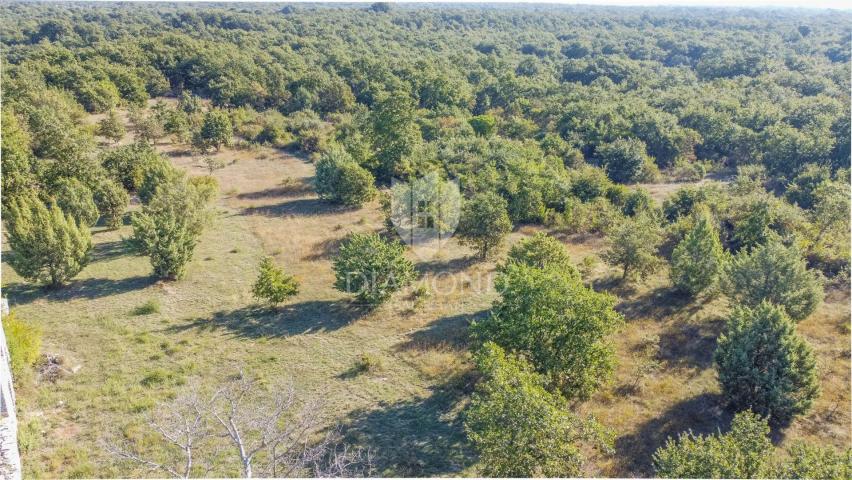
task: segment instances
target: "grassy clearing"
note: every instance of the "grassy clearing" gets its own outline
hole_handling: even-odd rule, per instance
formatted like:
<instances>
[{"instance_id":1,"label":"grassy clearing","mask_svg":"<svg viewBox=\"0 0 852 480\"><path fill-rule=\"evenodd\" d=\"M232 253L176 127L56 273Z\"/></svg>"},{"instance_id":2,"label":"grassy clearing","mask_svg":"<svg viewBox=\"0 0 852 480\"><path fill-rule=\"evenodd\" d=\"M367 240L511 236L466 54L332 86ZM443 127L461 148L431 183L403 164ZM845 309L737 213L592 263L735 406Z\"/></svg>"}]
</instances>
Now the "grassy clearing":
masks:
<instances>
[{"instance_id":1,"label":"grassy clearing","mask_svg":"<svg viewBox=\"0 0 852 480\"><path fill-rule=\"evenodd\" d=\"M332 207L320 201L311 190L312 165L305 160L268 149L245 151L225 149L215 155L228 165L215 173L222 193L215 220L204 235L184 281L163 283L152 278L147 258L131 255L122 240L131 234L128 226L115 231L96 231L94 261L65 289L47 292L29 287L4 263L2 267L4 293L19 316L45 328L43 352L61 356L68 372L54 382L38 381L18 391L25 474L32 477L151 476L150 472L116 463L98 444L112 435L126 435L155 455L160 454L151 438L141 433L146 410L193 384L212 385L240 367L268 379L291 379L300 393L324 400L329 425L342 421L349 439L373 449L379 475L473 475L475 459L465 441L459 416L473 383L467 347L467 325L485 314L497 294L488 288L496 261L473 262L470 251L453 243L437 258L426 261L414 257L422 279L373 312L354 307L332 285L331 259L346 234L383 228L377 203L355 210ZM731 415L722 408L711 357L727 306L724 301L686 303L670 291L664 270L636 288L619 287L610 280L615 273L600 262L587 262L588 281L619 296L619 309L627 318L627 325L615 338L620 362L614 382L576 409L594 414L617 433L616 454L592 459L587 475L650 475L650 453L670 435L683 430L710 431L725 427ZM812 411L776 438L782 445L798 440L843 446L850 442L849 292L831 291L825 304L798 328L818 350L823 392ZM250 291L261 256L271 255L301 282L300 294L289 303L276 309L254 304ZM559 236L577 263L597 256L606 245L598 236ZM199 158L186 155L183 148L164 144L158 147L192 175L207 173ZM537 229L524 227L510 235L510 244ZM232 473L233 465L221 465L220 475Z\"/></svg>"}]
</instances>

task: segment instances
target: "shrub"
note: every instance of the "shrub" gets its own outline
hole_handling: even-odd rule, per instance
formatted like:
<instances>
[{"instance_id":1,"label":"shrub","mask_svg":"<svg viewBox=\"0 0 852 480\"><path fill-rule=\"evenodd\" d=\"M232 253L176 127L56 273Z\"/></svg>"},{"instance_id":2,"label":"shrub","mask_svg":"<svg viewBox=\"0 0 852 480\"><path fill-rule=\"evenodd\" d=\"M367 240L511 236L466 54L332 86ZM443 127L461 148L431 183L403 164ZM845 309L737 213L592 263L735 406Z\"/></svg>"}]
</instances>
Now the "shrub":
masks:
<instances>
[{"instance_id":1,"label":"shrub","mask_svg":"<svg viewBox=\"0 0 852 480\"><path fill-rule=\"evenodd\" d=\"M224 145L229 145L233 134L233 129L230 117L226 111L216 109L205 112L200 129L195 135L193 139L193 146L204 152L211 148L215 148L217 151Z\"/></svg>"},{"instance_id":2,"label":"shrub","mask_svg":"<svg viewBox=\"0 0 852 480\"><path fill-rule=\"evenodd\" d=\"M831 172L828 167L814 164L807 164L801 172L787 186L787 191L784 193L787 200L803 208L808 209L812 208L815 202L814 192L821 184L831 180Z\"/></svg>"},{"instance_id":3,"label":"shrub","mask_svg":"<svg viewBox=\"0 0 852 480\"><path fill-rule=\"evenodd\" d=\"M765 302L752 309L739 307L735 309L727 323L726 331L719 337L718 346L714 356L723 393L731 405L737 410L750 409L778 423L786 423L795 415L807 411L819 391L814 354L809 345L796 334L794 325L783 309Z\"/></svg>"},{"instance_id":4,"label":"shrub","mask_svg":"<svg viewBox=\"0 0 852 480\"><path fill-rule=\"evenodd\" d=\"M600 158L601 164L605 166L607 175L614 181L622 183L628 183L640 180L646 165L651 163L646 152L646 146L641 140L633 138L619 138L613 142L599 146L596 150L596 156Z\"/></svg>"},{"instance_id":5,"label":"shrub","mask_svg":"<svg viewBox=\"0 0 852 480\"><path fill-rule=\"evenodd\" d=\"M9 361L12 374L15 379L27 378L28 371L36 362L39 358L42 338L42 332L41 328L28 322L18 319L13 311L2 318L3 327L10 356Z\"/></svg>"},{"instance_id":6,"label":"shrub","mask_svg":"<svg viewBox=\"0 0 852 480\"><path fill-rule=\"evenodd\" d=\"M70 215L80 224L84 226L92 226L97 222L99 215L98 209L93 197L92 191L84 184L75 178L64 178L58 181L54 189L54 195L57 205L65 213Z\"/></svg>"},{"instance_id":7,"label":"shrub","mask_svg":"<svg viewBox=\"0 0 852 480\"><path fill-rule=\"evenodd\" d=\"M183 173L174 168L168 160L158 155L149 159L138 171L137 191L140 201L144 204L149 203L155 194L159 186L177 182L183 177Z\"/></svg>"},{"instance_id":8,"label":"shrub","mask_svg":"<svg viewBox=\"0 0 852 480\"><path fill-rule=\"evenodd\" d=\"M479 453L482 466L481 475L492 477L579 476L583 462L582 449L587 445L606 448L609 442L602 428L592 419L583 419L571 413L563 399L557 394L551 394L544 388L545 379L534 371L523 358L507 355L499 346L487 342L476 355L476 362L484 377L477 386L465 415L465 429L471 442Z\"/></svg>"},{"instance_id":9,"label":"shrub","mask_svg":"<svg viewBox=\"0 0 852 480\"><path fill-rule=\"evenodd\" d=\"M571 194L583 202L587 202L596 198L604 195L611 183L606 174L603 170L590 166L585 166L577 170L572 171L570 187Z\"/></svg>"},{"instance_id":10,"label":"shrub","mask_svg":"<svg viewBox=\"0 0 852 480\"><path fill-rule=\"evenodd\" d=\"M768 475L778 478L801 479L845 479L852 478L852 449L848 448L844 451L839 451L829 448L824 448L814 445L810 445L803 443L796 443L790 450L790 460L781 465L774 474Z\"/></svg>"},{"instance_id":11,"label":"shrub","mask_svg":"<svg viewBox=\"0 0 852 480\"><path fill-rule=\"evenodd\" d=\"M44 283L54 287L60 286L78 274L88 262L88 256L92 248L91 235L88 227L79 225L72 217L53 204L48 208L40 200L30 195L23 195L13 199L5 214L7 228L6 232L11 250L8 255L8 263L17 273L29 281Z\"/></svg>"},{"instance_id":12,"label":"shrub","mask_svg":"<svg viewBox=\"0 0 852 480\"><path fill-rule=\"evenodd\" d=\"M256 299L268 301L269 303L276 304L281 303L298 293L298 283L293 276L285 274L283 270L275 266L271 257L266 257L261 260L258 269L258 277L252 289L252 293Z\"/></svg>"},{"instance_id":13,"label":"shrub","mask_svg":"<svg viewBox=\"0 0 852 480\"><path fill-rule=\"evenodd\" d=\"M665 478L759 478L769 476L773 450L768 435L770 430L766 420L748 411L736 414L729 433L704 436L689 433L680 434L677 440L669 438L664 446L658 449L652 457L657 476Z\"/></svg>"},{"instance_id":14,"label":"shrub","mask_svg":"<svg viewBox=\"0 0 852 480\"><path fill-rule=\"evenodd\" d=\"M755 307L765 300L783 307L788 315L796 321L802 320L811 314L822 301L823 293L820 278L816 272L808 269L796 246L786 247L778 240L772 240L768 244L760 246L750 253L741 251L726 268L723 284L723 290L735 303L749 307Z\"/></svg>"},{"instance_id":15,"label":"shrub","mask_svg":"<svg viewBox=\"0 0 852 480\"><path fill-rule=\"evenodd\" d=\"M512 225L508 215L506 201L496 193L486 192L477 194L470 200L464 204L456 233L462 242L473 247L478 251L480 258L486 258L489 252L500 245L505 237L512 229Z\"/></svg>"},{"instance_id":16,"label":"shrub","mask_svg":"<svg viewBox=\"0 0 852 480\"><path fill-rule=\"evenodd\" d=\"M492 135L496 128L496 119L493 115L487 114L473 116L469 121L469 123L477 136L487 137Z\"/></svg>"},{"instance_id":17,"label":"shrub","mask_svg":"<svg viewBox=\"0 0 852 480\"><path fill-rule=\"evenodd\" d=\"M160 185L148 204L144 206L141 212L135 212L132 218L133 232L132 243L139 252L150 257L155 274L162 278L177 279L184 275L186 266L191 259L207 218L206 202L197 189L183 178L179 178Z\"/></svg>"},{"instance_id":18,"label":"shrub","mask_svg":"<svg viewBox=\"0 0 852 480\"><path fill-rule=\"evenodd\" d=\"M138 188L142 179L142 172L145 166L152 162L159 160L160 156L151 146L145 143L134 143L134 144L122 146L108 151L104 155L101 160L102 165L112 177L120 182L127 190L132 191Z\"/></svg>"},{"instance_id":19,"label":"shrub","mask_svg":"<svg viewBox=\"0 0 852 480\"><path fill-rule=\"evenodd\" d=\"M129 202L129 195L119 183L109 178L102 178L94 192L94 201L100 214L106 226L112 229L119 227L125 210Z\"/></svg>"},{"instance_id":20,"label":"shrub","mask_svg":"<svg viewBox=\"0 0 852 480\"><path fill-rule=\"evenodd\" d=\"M654 218L646 214L641 214L633 218L627 217L610 231L607 236L609 244L609 248L602 256L606 263L622 268L622 280L646 277L655 270L662 260L657 255L657 251L662 242L662 231Z\"/></svg>"},{"instance_id":21,"label":"shrub","mask_svg":"<svg viewBox=\"0 0 852 480\"><path fill-rule=\"evenodd\" d=\"M522 264L537 268L556 267L564 273L578 279L578 273L571 260L563 244L545 233L539 232L533 236L520 241L510 249L507 260L507 264Z\"/></svg>"},{"instance_id":22,"label":"shrub","mask_svg":"<svg viewBox=\"0 0 852 480\"><path fill-rule=\"evenodd\" d=\"M663 201L663 214L669 222L675 222L678 218L692 214L693 209L697 205L706 201L707 197L706 193L703 189L694 187L684 187L679 189L672 195Z\"/></svg>"},{"instance_id":23,"label":"shrub","mask_svg":"<svg viewBox=\"0 0 852 480\"><path fill-rule=\"evenodd\" d=\"M413 263L404 257L404 246L398 242L387 242L376 234L352 234L343 243L333 265L336 277L335 288L343 292L356 294L359 300L371 305L378 304L386 300L395 292L411 282L415 277Z\"/></svg>"},{"instance_id":24,"label":"shrub","mask_svg":"<svg viewBox=\"0 0 852 480\"><path fill-rule=\"evenodd\" d=\"M363 353L356 361L354 367L354 371L358 373L375 372L383 370L384 366L381 357L368 353Z\"/></svg>"},{"instance_id":25,"label":"shrub","mask_svg":"<svg viewBox=\"0 0 852 480\"><path fill-rule=\"evenodd\" d=\"M725 254L711 216L706 210L701 210L696 213L692 228L675 248L672 254L670 276L675 287L682 291L691 295L696 295L714 287L723 271L725 259Z\"/></svg>"},{"instance_id":26,"label":"shrub","mask_svg":"<svg viewBox=\"0 0 852 480\"><path fill-rule=\"evenodd\" d=\"M105 118L98 122L97 134L116 142L120 141L126 133L126 129L113 110L110 110Z\"/></svg>"},{"instance_id":27,"label":"shrub","mask_svg":"<svg viewBox=\"0 0 852 480\"><path fill-rule=\"evenodd\" d=\"M356 163L346 151L338 146L329 150L322 155L316 166L316 189L321 198L344 205L358 207L375 196L376 191L372 174Z\"/></svg>"},{"instance_id":28,"label":"shrub","mask_svg":"<svg viewBox=\"0 0 852 480\"><path fill-rule=\"evenodd\" d=\"M632 190L625 196L622 208L622 211L625 215L633 217L642 212L652 212L656 207L653 199L648 191L643 188L637 188Z\"/></svg>"},{"instance_id":29,"label":"shrub","mask_svg":"<svg viewBox=\"0 0 852 480\"><path fill-rule=\"evenodd\" d=\"M471 330L474 339L481 343L492 342L507 350L527 356L537 371L548 377L549 383L570 398L586 398L606 381L613 371L615 360L613 350L606 337L621 325L623 317L613 310L615 300L612 296L595 292L583 285L576 274L567 273L556 265L543 269L521 264L508 264L496 279L496 286L502 297L495 304L489 317L472 325Z\"/></svg>"}]
</instances>

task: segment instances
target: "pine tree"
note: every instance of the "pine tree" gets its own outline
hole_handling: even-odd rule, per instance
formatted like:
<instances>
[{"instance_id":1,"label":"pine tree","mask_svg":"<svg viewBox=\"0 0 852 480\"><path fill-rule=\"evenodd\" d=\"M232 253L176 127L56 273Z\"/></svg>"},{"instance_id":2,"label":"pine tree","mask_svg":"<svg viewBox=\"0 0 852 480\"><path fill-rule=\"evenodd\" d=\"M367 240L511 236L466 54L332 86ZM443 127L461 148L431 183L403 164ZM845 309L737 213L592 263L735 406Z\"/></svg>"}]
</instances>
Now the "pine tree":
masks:
<instances>
[{"instance_id":1,"label":"pine tree","mask_svg":"<svg viewBox=\"0 0 852 480\"><path fill-rule=\"evenodd\" d=\"M64 213L54 202L49 208L32 195L22 195L12 200L6 214L8 240L11 251L8 258L9 265L19 274L29 281L47 284L53 287L60 286L78 274L88 262L88 256L92 248L91 235L87 226L81 225L69 214Z\"/></svg>"},{"instance_id":2,"label":"pine tree","mask_svg":"<svg viewBox=\"0 0 852 480\"><path fill-rule=\"evenodd\" d=\"M125 210L129 202L129 195L118 182L109 178L102 178L94 192L94 200L100 214L106 226L111 229L119 228Z\"/></svg>"},{"instance_id":3,"label":"pine tree","mask_svg":"<svg viewBox=\"0 0 852 480\"><path fill-rule=\"evenodd\" d=\"M750 409L759 414L769 417L771 422L786 423L794 416L807 411L819 393L819 388L814 355L810 346L796 334L794 325L783 309L764 301L754 309L736 308L728 321L726 331L720 336L715 356L722 391L729 402L737 410Z\"/></svg>"},{"instance_id":4,"label":"pine tree","mask_svg":"<svg viewBox=\"0 0 852 480\"><path fill-rule=\"evenodd\" d=\"M54 189L55 193L54 197L58 205L65 213L69 214L82 225L91 226L95 224L99 217L99 212L91 189L75 178L64 178L58 181Z\"/></svg>"},{"instance_id":5,"label":"pine tree","mask_svg":"<svg viewBox=\"0 0 852 480\"><path fill-rule=\"evenodd\" d=\"M673 251L671 261L671 281L680 290L691 295L696 295L713 287L718 280L723 270L725 256L717 231L713 224L709 212L702 209L696 213L693 227Z\"/></svg>"},{"instance_id":6,"label":"pine tree","mask_svg":"<svg viewBox=\"0 0 852 480\"><path fill-rule=\"evenodd\" d=\"M258 277L252 289L253 296L259 300L265 300L273 304L281 303L298 293L298 282L293 276L285 274L283 270L275 266L271 257L264 257L258 267L259 272Z\"/></svg>"}]
</instances>

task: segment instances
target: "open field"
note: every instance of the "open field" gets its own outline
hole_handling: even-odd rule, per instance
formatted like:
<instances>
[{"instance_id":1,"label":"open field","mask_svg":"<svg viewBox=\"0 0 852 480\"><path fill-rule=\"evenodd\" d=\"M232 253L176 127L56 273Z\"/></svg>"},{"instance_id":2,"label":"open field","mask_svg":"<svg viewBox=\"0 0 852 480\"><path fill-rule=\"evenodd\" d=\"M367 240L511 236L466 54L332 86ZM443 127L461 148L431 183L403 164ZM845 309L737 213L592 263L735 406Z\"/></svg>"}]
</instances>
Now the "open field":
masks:
<instances>
[{"instance_id":1,"label":"open field","mask_svg":"<svg viewBox=\"0 0 852 480\"><path fill-rule=\"evenodd\" d=\"M43 353L61 356L67 373L54 381L39 378L18 392L23 460L27 477L146 476L152 473L117 463L100 444L123 435L155 450L140 429L146 410L196 383L211 385L240 368L269 380L290 379L303 396L323 399L328 426L341 422L348 439L372 450L377 474L403 476L473 475L475 458L466 442L460 417L473 383L466 345L468 323L487 312L496 295L487 283L498 260L474 262L471 251L454 243L438 258L427 262L414 257L421 279L375 311L364 311L332 288L331 258L347 233L382 230L383 219L377 201L357 210L332 207L318 199L312 188L313 165L306 159L266 147L249 150L224 149L217 154L228 166L214 173L221 187L215 218L203 236L185 280L163 283L152 278L148 258L133 255L122 241L130 235L129 225L115 231L95 231L94 260L68 287L58 291L37 290L24 283L4 262L2 291L17 314L44 327ZM651 475L650 455L668 436L687 429L704 432L724 429L732 416L722 408L711 355L727 308L724 300L688 303L671 292L665 270L633 289L613 286L614 271L599 262L587 281L616 295L627 325L614 337L620 362L614 382L575 409L593 414L616 433L615 453L591 458L586 474L605 476ZM850 444L850 301L848 290L829 290L825 304L797 328L818 351L822 392L813 409L774 439L783 446L798 439L843 447ZM299 295L276 311L255 304L250 291L261 256L269 255L302 283ZM554 233L565 245L575 263L606 248L602 237ZM207 174L199 158L184 153L184 148L162 143L157 147L192 175ZM358 374L354 365L365 352L381 359L381 371ZM411 291L425 283L431 296L418 302ZM536 230L523 226L510 235L509 244ZM235 465L226 465L220 475L236 474ZM153 314L137 310L151 301Z\"/></svg>"}]
</instances>

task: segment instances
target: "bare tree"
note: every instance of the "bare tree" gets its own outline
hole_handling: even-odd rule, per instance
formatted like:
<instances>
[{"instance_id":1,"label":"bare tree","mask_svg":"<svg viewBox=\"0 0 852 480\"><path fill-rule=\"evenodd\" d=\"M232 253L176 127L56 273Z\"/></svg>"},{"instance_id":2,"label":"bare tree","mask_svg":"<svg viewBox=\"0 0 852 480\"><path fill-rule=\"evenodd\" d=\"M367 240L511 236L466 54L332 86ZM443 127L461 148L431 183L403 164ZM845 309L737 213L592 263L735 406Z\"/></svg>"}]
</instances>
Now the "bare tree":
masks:
<instances>
[{"instance_id":1,"label":"bare tree","mask_svg":"<svg viewBox=\"0 0 852 480\"><path fill-rule=\"evenodd\" d=\"M209 473L213 459L222 460L221 452L231 452L239 462L242 476L250 479L256 474L272 477L305 476L351 476L370 473L370 454L359 448L352 448L342 443L342 436L337 428L323 435L318 433L321 427L321 408L317 401L299 402L291 384L264 389L253 379L240 372L206 398L197 391L157 408L149 421L149 425L173 452L176 459L172 465L153 461L126 446L106 445L107 450L116 456L180 478ZM207 460L201 467L199 459Z\"/></svg>"}]
</instances>

